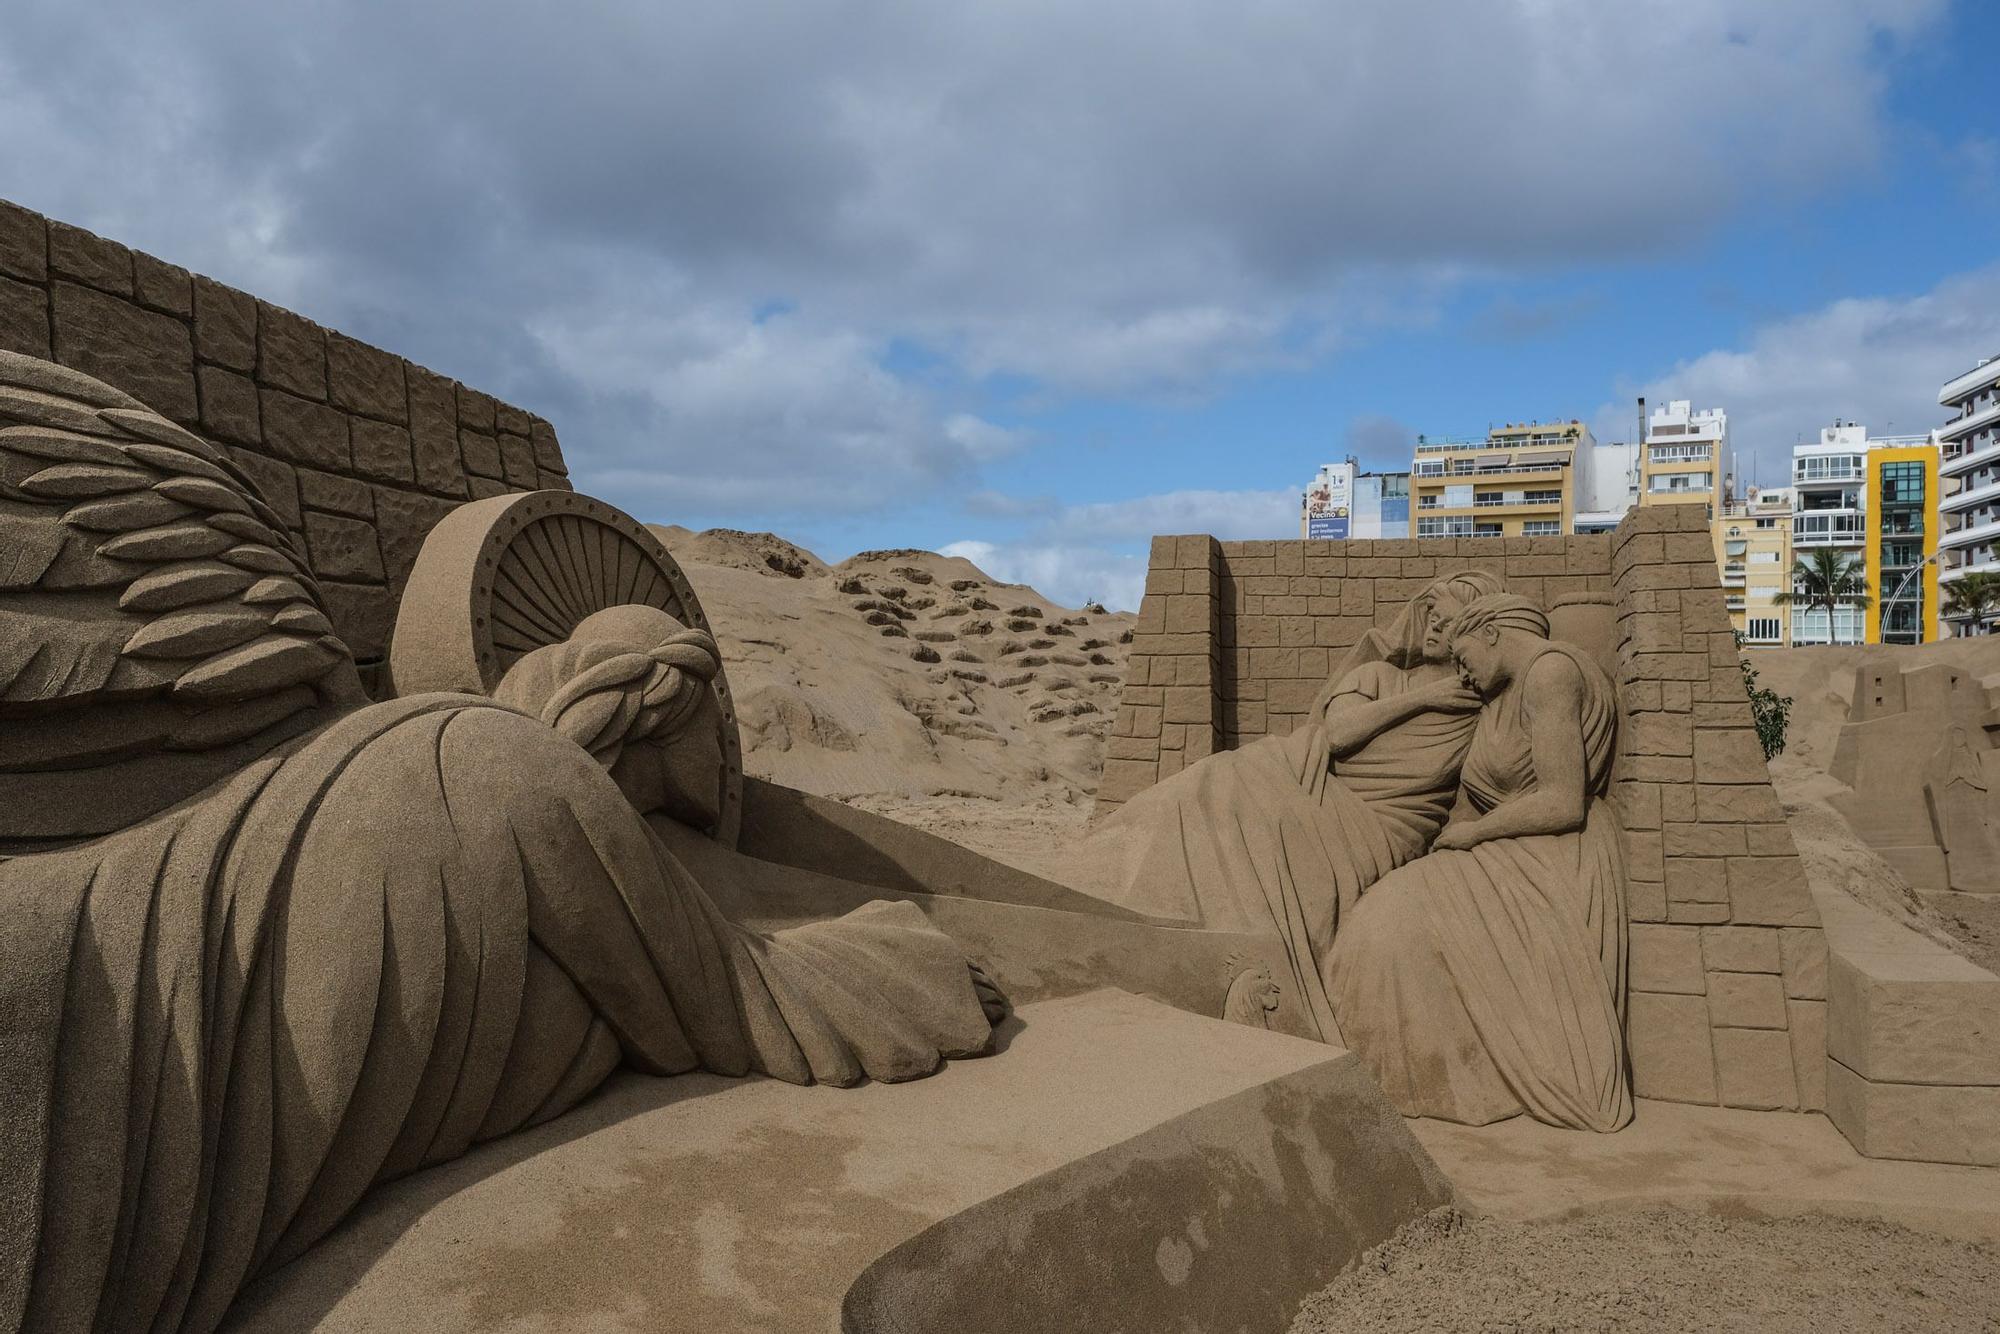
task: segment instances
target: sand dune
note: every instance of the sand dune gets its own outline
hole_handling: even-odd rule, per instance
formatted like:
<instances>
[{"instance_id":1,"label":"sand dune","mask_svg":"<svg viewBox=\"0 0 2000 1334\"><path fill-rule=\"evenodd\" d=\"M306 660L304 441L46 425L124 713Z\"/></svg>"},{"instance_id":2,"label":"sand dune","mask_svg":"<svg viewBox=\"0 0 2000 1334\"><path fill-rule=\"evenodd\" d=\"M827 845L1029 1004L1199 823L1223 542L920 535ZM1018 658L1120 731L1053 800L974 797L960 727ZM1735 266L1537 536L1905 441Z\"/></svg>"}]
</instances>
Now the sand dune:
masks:
<instances>
[{"instance_id":1,"label":"sand dune","mask_svg":"<svg viewBox=\"0 0 2000 1334\"><path fill-rule=\"evenodd\" d=\"M1086 812L1101 768L1102 740L1116 708L1133 618L1129 613L1061 607L1027 587L1002 583L966 560L918 550L867 551L835 566L772 534L656 527L654 531L682 563L717 631L738 702L748 771L801 789L869 804L893 814L944 798L1029 811L1044 807L1064 824Z\"/></svg>"}]
</instances>

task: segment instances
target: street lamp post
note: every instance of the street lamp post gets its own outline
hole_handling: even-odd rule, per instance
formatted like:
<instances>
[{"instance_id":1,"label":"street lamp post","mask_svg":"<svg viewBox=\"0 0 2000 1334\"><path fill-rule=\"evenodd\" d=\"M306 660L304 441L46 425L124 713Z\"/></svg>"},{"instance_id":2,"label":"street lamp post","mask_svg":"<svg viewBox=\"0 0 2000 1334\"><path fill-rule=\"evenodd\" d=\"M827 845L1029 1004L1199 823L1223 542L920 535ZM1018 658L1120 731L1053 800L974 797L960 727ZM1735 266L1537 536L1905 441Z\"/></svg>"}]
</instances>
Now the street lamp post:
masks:
<instances>
[{"instance_id":1,"label":"street lamp post","mask_svg":"<svg viewBox=\"0 0 2000 1334\"><path fill-rule=\"evenodd\" d=\"M1890 598L1882 604L1878 617L1878 627L1880 627L1880 618L1886 617L1890 606L1900 600L1903 593L1912 579L1916 578L1927 566L1939 560L1944 552L1940 549L1926 557L1908 571L1899 582ZM1922 643L1922 605L1920 596L1917 634L1919 643Z\"/></svg>"}]
</instances>

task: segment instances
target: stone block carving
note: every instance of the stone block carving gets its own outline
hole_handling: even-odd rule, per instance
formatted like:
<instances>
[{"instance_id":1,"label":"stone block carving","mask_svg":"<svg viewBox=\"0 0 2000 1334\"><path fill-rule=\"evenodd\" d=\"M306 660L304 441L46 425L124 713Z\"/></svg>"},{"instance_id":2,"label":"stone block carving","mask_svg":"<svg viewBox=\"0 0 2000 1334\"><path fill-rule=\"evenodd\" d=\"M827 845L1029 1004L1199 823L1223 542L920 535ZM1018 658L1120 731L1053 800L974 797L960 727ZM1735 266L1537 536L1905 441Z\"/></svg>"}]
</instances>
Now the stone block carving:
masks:
<instances>
[{"instance_id":1,"label":"stone block carving","mask_svg":"<svg viewBox=\"0 0 2000 1334\"><path fill-rule=\"evenodd\" d=\"M340 567L319 568L309 547L308 568L326 583L325 610L359 659L364 681L378 682L401 579L415 558L406 529L413 515L435 520L443 511L435 502L461 502L478 493L568 488L567 469L554 430L542 419L202 276L0 200L0 350L53 360L104 381L206 439L228 447L290 530L305 531L310 513L302 513L300 472L366 484L397 497L399 552L360 554L346 544L323 545ZM303 511L367 518L322 481L303 499ZM461 427L492 445L490 455L476 444L470 461L460 452Z\"/></svg>"}]
</instances>

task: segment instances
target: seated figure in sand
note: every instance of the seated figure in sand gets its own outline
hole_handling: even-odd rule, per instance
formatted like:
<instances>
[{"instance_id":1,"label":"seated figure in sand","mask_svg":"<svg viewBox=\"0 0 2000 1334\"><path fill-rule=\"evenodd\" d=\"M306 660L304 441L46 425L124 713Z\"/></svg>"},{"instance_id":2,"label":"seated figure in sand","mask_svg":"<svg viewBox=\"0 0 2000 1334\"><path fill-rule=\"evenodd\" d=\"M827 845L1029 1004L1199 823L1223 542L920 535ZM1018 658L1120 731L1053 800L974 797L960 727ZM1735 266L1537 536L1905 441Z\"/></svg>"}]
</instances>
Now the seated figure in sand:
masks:
<instances>
[{"instance_id":1,"label":"seated figure in sand","mask_svg":"<svg viewBox=\"0 0 2000 1334\"><path fill-rule=\"evenodd\" d=\"M1619 714L1613 683L1586 652L1549 639L1548 618L1530 602L1501 593L1467 606L1452 630L1452 650L1468 681L1484 699L1461 772L1464 800L1427 855L1381 878L1345 920L1326 960L1327 985L1344 1040L1367 1061L1390 1100L1405 1113L1480 1125L1522 1113L1554 1125L1612 1132L1632 1119L1623 1037L1626 937L1626 879L1617 821L1606 800Z\"/></svg>"},{"instance_id":2,"label":"seated figure in sand","mask_svg":"<svg viewBox=\"0 0 2000 1334\"><path fill-rule=\"evenodd\" d=\"M609 609L511 666L494 698L439 692L369 704L294 540L227 455L95 380L36 360L0 355L0 795L0 903L0 1328L211 1330L245 1282L295 1257L334 1227L370 1187L566 1111L622 1066L654 1074L759 1072L796 1083L910 1079L987 1048L1001 1002L953 944L909 904L875 903L844 917L762 937L726 920L645 819L713 819L721 766L713 742L715 643L653 607ZM134 817L112 829L88 821L91 794Z\"/></svg>"},{"instance_id":3,"label":"seated figure in sand","mask_svg":"<svg viewBox=\"0 0 2000 1334\"><path fill-rule=\"evenodd\" d=\"M1318 1039L1342 1041L1322 978L1322 961L1359 899L1380 878L1423 854L1451 810L1480 698L1462 684L1449 659L1449 628L1466 604L1498 590L1500 581L1485 572L1469 571L1442 577L1415 596L1386 633L1372 630L1337 666L1306 724L1290 733L1210 756L1142 793L1099 825L1079 849L1079 885L1139 912L1192 919L1211 929L1278 935L1284 943L1291 968L1277 984L1294 989Z\"/></svg>"}]
</instances>

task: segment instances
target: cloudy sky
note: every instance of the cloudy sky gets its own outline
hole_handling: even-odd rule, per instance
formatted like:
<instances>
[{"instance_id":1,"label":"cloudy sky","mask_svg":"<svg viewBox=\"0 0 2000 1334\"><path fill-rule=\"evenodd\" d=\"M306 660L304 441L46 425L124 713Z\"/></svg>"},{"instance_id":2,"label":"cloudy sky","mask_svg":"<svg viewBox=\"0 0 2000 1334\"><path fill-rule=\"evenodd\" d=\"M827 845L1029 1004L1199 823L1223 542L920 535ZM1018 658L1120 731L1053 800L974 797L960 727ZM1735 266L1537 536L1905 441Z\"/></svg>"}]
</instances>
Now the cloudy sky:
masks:
<instances>
[{"instance_id":1,"label":"cloudy sky","mask_svg":"<svg viewBox=\"0 0 2000 1334\"><path fill-rule=\"evenodd\" d=\"M1135 602L1147 535L1192 529L1245 537L1296 533L1296 493L1319 464L1354 452L1369 466L1406 466L1415 432L1480 432L1492 421L1581 415L1605 438L1625 438L1636 394L1726 406L1746 471L1776 480L1791 442L1838 415L1902 432L1937 424L1936 386L2000 347L2000 115L1990 101L2000 8L1979 0L1117 0L613 2L12 3L0 39L0 194L237 284L539 411L557 423L578 485L655 522L772 529L836 559L868 546L949 546L1069 601Z\"/></svg>"}]
</instances>

